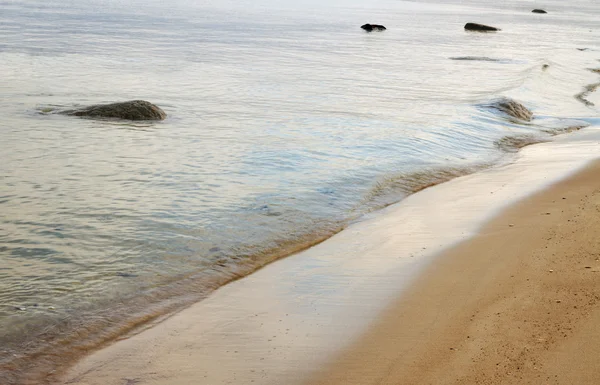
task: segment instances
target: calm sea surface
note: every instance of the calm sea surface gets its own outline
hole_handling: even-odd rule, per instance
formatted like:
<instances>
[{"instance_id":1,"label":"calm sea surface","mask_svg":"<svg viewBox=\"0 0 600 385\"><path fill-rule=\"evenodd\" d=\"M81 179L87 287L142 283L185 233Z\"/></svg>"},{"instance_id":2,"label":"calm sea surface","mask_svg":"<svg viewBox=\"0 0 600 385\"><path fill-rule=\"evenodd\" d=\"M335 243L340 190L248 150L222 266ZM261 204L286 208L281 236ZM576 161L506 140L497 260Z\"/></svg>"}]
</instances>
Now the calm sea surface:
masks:
<instances>
[{"instance_id":1,"label":"calm sea surface","mask_svg":"<svg viewBox=\"0 0 600 385\"><path fill-rule=\"evenodd\" d=\"M573 97L600 80L590 69L600 67L599 2L593 0L559 1L354 1L224 1L210 0L162 2L152 0L0 1L0 383L16 383L37 370L48 371L62 358L80 353L137 325L196 301L215 288L289 252L323 239L363 214L399 200L422 187L508 160L520 142L539 141L598 114L598 109ZM169 118L158 123L88 120L55 114L63 108L132 99L146 99L164 108ZM504 95L527 105L537 117L529 125L512 121L485 105ZM466 33L462 26L470 20L503 28L500 33ZM367 22L386 25L385 33L366 33L358 27ZM546 16L529 13L538 6L550 11Z\"/></svg>"}]
</instances>

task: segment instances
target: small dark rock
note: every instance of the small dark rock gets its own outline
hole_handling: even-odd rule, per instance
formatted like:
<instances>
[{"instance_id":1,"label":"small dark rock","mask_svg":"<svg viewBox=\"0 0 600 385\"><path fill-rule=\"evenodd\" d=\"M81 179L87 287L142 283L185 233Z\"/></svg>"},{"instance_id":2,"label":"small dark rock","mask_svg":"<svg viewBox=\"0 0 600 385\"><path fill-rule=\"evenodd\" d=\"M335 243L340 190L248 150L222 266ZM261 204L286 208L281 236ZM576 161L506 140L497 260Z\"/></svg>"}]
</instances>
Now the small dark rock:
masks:
<instances>
[{"instance_id":1,"label":"small dark rock","mask_svg":"<svg viewBox=\"0 0 600 385\"><path fill-rule=\"evenodd\" d=\"M540 9L535 9L530 12L535 13L542 14L546 14L548 13L544 10Z\"/></svg>"},{"instance_id":2,"label":"small dark rock","mask_svg":"<svg viewBox=\"0 0 600 385\"><path fill-rule=\"evenodd\" d=\"M135 100L131 101L101 105L95 105L75 110L67 110L60 113L72 116L96 118L113 118L129 120L162 120L166 118L166 113L161 109L155 105L146 101L140 100Z\"/></svg>"},{"instance_id":3,"label":"small dark rock","mask_svg":"<svg viewBox=\"0 0 600 385\"><path fill-rule=\"evenodd\" d=\"M464 27L465 30L472 31L486 32L491 31L500 31L500 29L493 27L481 24L475 23L466 23Z\"/></svg>"},{"instance_id":4,"label":"small dark rock","mask_svg":"<svg viewBox=\"0 0 600 385\"><path fill-rule=\"evenodd\" d=\"M372 24L365 24L361 26L361 28L368 32L370 32L374 30L379 31L387 30L386 29L386 27L382 25Z\"/></svg>"}]
</instances>

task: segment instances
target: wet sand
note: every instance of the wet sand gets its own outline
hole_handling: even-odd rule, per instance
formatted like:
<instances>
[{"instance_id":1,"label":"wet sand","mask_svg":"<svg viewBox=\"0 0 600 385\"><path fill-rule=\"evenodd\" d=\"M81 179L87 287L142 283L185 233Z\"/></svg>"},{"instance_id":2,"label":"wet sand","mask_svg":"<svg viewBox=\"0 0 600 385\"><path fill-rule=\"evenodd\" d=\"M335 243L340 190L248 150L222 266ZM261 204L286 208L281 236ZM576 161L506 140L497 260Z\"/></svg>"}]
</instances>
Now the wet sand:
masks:
<instances>
[{"instance_id":1,"label":"wet sand","mask_svg":"<svg viewBox=\"0 0 600 385\"><path fill-rule=\"evenodd\" d=\"M593 350L600 346L594 327L600 272L595 235L600 227L596 202L600 203L600 163L588 164L599 155L600 135L596 127L523 149L512 163L426 189L350 227L321 244L270 265L252 275L220 288L205 300L148 329L85 357L60 378L60 384L298 384L529 383L583 383L584 375L598 379ZM584 172L563 180L584 167Z\"/></svg>"},{"instance_id":2,"label":"wet sand","mask_svg":"<svg viewBox=\"0 0 600 385\"><path fill-rule=\"evenodd\" d=\"M595 162L583 172L547 190L517 204L492 221L474 238L445 253L423 272L422 277L370 327L369 331L351 347L327 370L308 384L599 384L600 378L600 294L600 162Z\"/></svg>"}]
</instances>

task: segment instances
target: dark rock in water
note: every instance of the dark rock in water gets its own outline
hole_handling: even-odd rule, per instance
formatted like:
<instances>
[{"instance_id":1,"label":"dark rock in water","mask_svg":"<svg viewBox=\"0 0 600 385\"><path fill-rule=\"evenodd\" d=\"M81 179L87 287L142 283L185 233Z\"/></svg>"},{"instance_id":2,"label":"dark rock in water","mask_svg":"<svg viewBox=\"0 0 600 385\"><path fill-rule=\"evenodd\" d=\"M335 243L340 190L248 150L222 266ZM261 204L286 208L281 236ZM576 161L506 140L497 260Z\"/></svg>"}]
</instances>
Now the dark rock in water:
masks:
<instances>
[{"instance_id":1,"label":"dark rock in water","mask_svg":"<svg viewBox=\"0 0 600 385\"><path fill-rule=\"evenodd\" d=\"M381 31L386 30L386 27L382 26L384 25L370 24L365 24L361 26L361 28L368 32L374 31L372 30Z\"/></svg>"},{"instance_id":2,"label":"dark rock in water","mask_svg":"<svg viewBox=\"0 0 600 385\"><path fill-rule=\"evenodd\" d=\"M115 118L129 120L162 120L166 118L166 113L161 109L155 105L146 101L140 100L139 100L101 105L95 105L76 110L71 110L62 112L63 114L80 117L101 118Z\"/></svg>"},{"instance_id":3,"label":"dark rock in water","mask_svg":"<svg viewBox=\"0 0 600 385\"><path fill-rule=\"evenodd\" d=\"M465 24L464 29L470 31L478 31L482 32L495 31L500 31L500 29L493 27L481 24L475 23L469 23Z\"/></svg>"},{"instance_id":4,"label":"dark rock in water","mask_svg":"<svg viewBox=\"0 0 600 385\"><path fill-rule=\"evenodd\" d=\"M527 121L531 121L533 115L531 111L521 104L511 99L507 98L503 98L498 100L491 104L491 107L496 109L512 117L522 120Z\"/></svg>"},{"instance_id":5,"label":"dark rock in water","mask_svg":"<svg viewBox=\"0 0 600 385\"><path fill-rule=\"evenodd\" d=\"M546 14L548 13L544 10L540 9L536 9L532 10L532 13L545 14Z\"/></svg>"}]
</instances>

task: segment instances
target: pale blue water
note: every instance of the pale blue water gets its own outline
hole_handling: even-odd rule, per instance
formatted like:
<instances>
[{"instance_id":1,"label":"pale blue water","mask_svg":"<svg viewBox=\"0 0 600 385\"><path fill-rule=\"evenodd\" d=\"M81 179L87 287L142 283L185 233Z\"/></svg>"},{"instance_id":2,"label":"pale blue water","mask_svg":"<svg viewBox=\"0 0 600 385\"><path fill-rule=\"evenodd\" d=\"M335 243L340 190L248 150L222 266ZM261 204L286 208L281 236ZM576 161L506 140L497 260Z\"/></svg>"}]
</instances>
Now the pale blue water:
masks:
<instances>
[{"instance_id":1,"label":"pale blue water","mask_svg":"<svg viewBox=\"0 0 600 385\"><path fill-rule=\"evenodd\" d=\"M178 1L165 5L157 1L0 1L0 274L0 363L27 362L28 354L60 340L69 346L100 341L120 333L126 328L198 299L227 280L245 274L283 253L328 235L365 213L396 201L423 186L509 159L513 149L497 145L502 138L527 135L543 140L549 133L598 114L596 107L584 105L572 97L599 77L587 69L600 67L599 3L591 1L558 2L515 1L504 3L485 1L404 2L398 1L275 2ZM166 110L168 119L154 124L85 120L46 112L75 106L133 99L147 99ZM500 96L514 97L532 109L537 118L530 124L513 123L483 105ZM465 33L462 26L468 21L487 23L504 29L494 34ZM367 22L387 25L387 32L367 34L358 27ZM0 377L15 381L15 371L0 365ZM497 61L450 60L467 56L491 58ZM549 15L530 14L535 7L547 8Z\"/></svg>"}]
</instances>

